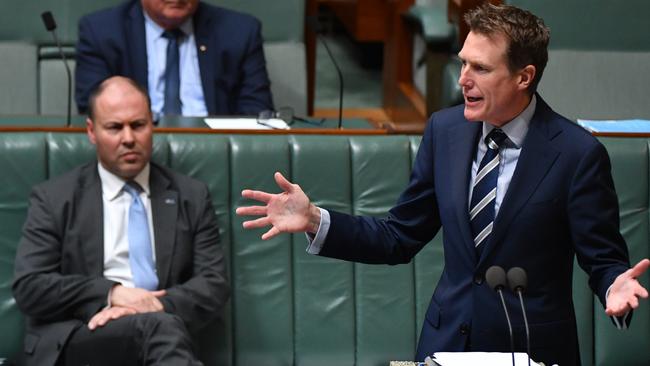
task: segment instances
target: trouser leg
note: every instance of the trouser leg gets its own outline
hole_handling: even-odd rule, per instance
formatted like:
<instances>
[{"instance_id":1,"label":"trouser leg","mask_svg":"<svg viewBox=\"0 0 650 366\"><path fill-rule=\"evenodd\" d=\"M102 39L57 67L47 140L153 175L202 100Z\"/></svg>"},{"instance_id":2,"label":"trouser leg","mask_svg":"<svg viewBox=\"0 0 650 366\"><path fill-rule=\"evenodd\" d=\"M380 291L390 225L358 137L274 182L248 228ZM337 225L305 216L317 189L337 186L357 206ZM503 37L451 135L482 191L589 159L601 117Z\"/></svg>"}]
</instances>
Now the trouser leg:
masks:
<instances>
[{"instance_id":1,"label":"trouser leg","mask_svg":"<svg viewBox=\"0 0 650 366\"><path fill-rule=\"evenodd\" d=\"M131 365L203 365L196 358L191 339L183 321L175 315L159 312L132 315L111 321L104 326L91 331L85 326L80 327L71 337L66 345L62 359L67 366L88 365L96 366Z\"/></svg>"}]
</instances>

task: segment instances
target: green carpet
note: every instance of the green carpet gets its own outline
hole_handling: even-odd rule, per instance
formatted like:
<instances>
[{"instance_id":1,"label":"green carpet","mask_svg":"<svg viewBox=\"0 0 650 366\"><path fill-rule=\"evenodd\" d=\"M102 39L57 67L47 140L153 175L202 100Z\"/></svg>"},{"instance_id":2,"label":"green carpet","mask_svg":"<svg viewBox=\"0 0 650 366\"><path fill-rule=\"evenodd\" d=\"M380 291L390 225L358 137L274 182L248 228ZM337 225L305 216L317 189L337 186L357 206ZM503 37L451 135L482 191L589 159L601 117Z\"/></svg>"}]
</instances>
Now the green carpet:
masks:
<instances>
[{"instance_id":1,"label":"green carpet","mask_svg":"<svg viewBox=\"0 0 650 366\"><path fill-rule=\"evenodd\" d=\"M378 67L366 67L362 66L363 52L363 48L351 41L346 35L342 34L327 35L323 37L327 43L343 74L344 88L343 108L378 108L382 106L382 70ZM337 72L322 43L317 41L315 96L314 105L316 109L337 109L339 102L339 82Z\"/></svg>"}]
</instances>

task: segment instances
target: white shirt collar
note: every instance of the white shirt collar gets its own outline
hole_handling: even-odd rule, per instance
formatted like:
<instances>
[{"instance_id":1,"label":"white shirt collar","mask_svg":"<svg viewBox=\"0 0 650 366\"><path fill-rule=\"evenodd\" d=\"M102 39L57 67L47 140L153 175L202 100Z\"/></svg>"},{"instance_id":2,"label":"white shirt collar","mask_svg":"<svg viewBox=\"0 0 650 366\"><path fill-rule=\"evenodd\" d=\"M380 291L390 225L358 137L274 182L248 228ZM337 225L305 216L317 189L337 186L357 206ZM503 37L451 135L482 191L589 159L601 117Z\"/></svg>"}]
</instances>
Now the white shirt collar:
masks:
<instances>
[{"instance_id":1,"label":"white shirt collar","mask_svg":"<svg viewBox=\"0 0 650 366\"><path fill-rule=\"evenodd\" d=\"M110 201L116 199L122 192L126 181L104 168L100 162L98 162L98 171L102 186L103 195ZM149 178L150 172L150 165L148 162L141 172L137 174L133 180L140 185L148 197L150 194Z\"/></svg>"},{"instance_id":2,"label":"white shirt collar","mask_svg":"<svg viewBox=\"0 0 650 366\"><path fill-rule=\"evenodd\" d=\"M536 107L536 96L534 93L529 104L518 116L513 119L499 128L506 134L508 138L517 149L521 148L528 131L530 123L534 114ZM495 128L493 125L484 122L483 125L482 139L483 141L486 135Z\"/></svg>"}]
</instances>

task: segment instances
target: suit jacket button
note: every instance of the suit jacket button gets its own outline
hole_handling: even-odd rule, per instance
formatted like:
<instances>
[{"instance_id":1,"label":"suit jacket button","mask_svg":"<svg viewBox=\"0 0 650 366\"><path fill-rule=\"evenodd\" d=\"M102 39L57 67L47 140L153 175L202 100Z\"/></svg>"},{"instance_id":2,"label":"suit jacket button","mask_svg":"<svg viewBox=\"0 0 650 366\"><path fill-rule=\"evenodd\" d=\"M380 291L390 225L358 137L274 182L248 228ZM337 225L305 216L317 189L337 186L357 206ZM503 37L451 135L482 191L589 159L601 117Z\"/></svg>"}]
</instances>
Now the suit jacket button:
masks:
<instances>
[{"instance_id":1,"label":"suit jacket button","mask_svg":"<svg viewBox=\"0 0 650 366\"><path fill-rule=\"evenodd\" d=\"M482 276L480 275L475 275L474 279L474 283L477 285L481 285L482 284L484 280Z\"/></svg>"},{"instance_id":2,"label":"suit jacket button","mask_svg":"<svg viewBox=\"0 0 650 366\"><path fill-rule=\"evenodd\" d=\"M463 323L460 327L460 333L463 335L467 335L469 332L469 326L467 324Z\"/></svg>"}]
</instances>

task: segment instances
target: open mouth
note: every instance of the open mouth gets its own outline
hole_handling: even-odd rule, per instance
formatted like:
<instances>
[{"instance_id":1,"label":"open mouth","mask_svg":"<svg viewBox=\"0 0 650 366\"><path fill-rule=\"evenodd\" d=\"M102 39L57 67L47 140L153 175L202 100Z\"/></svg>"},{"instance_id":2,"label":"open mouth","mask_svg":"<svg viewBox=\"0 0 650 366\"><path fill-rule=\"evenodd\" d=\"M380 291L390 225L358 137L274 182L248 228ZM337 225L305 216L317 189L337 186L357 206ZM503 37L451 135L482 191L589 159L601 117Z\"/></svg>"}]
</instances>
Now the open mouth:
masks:
<instances>
[{"instance_id":1,"label":"open mouth","mask_svg":"<svg viewBox=\"0 0 650 366\"><path fill-rule=\"evenodd\" d=\"M471 103L477 102L483 99L483 98L478 97L474 97L466 96L466 100Z\"/></svg>"}]
</instances>

